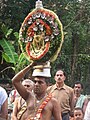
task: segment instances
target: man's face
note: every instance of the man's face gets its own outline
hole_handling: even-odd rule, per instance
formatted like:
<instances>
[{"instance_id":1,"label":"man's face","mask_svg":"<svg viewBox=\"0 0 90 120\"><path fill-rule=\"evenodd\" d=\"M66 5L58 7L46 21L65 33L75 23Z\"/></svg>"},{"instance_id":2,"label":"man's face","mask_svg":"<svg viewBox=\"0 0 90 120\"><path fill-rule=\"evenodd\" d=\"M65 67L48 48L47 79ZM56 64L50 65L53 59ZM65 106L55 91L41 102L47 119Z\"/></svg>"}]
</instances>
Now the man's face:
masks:
<instances>
[{"instance_id":1,"label":"man's face","mask_svg":"<svg viewBox=\"0 0 90 120\"><path fill-rule=\"evenodd\" d=\"M74 120L83 120L83 114L81 110L75 110L74 113Z\"/></svg>"},{"instance_id":2,"label":"man's face","mask_svg":"<svg viewBox=\"0 0 90 120\"><path fill-rule=\"evenodd\" d=\"M24 81L23 85L26 89L28 91L32 91L34 86L29 84L28 82Z\"/></svg>"},{"instance_id":3,"label":"man's face","mask_svg":"<svg viewBox=\"0 0 90 120\"><path fill-rule=\"evenodd\" d=\"M82 84L75 84L74 88L74 92L77 94L80 94L82 90L81 85Z\"/></svg>"},{"instance_id":4,"label":"man's face","mask_svg":"<svg viewBox=\"0 0 90 120\"><path fill-rule=\"evenodd\" d=\"M58 70L60 71L57 71L55 77L55 81L58 83L63 83L66 78L64 75L62 70Z\"/></svg>"},{"instance_id":5,"label":"man's face","mask_svg":"<svg viewBox=\"0 0 90 120\"><path fill-rule=\"evenodd\" d=\"M47 86L46 82L45 81L46 78L44 77L35 77L34 80L35 85L34 86L34 93L40 95L38 94L42 94L46 92Z\"/></svg>"}]
</instances>

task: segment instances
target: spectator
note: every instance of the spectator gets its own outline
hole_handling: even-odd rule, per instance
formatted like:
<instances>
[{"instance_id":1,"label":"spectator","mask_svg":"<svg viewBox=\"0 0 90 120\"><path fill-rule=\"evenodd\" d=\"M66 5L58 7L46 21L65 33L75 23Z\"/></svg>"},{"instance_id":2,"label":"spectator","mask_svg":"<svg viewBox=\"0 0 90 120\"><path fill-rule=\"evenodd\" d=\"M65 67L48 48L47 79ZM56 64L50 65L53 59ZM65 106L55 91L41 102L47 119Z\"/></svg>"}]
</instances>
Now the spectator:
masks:
<instances>
[{"instance_id":1,"label":"spectator","mask_svg":"<svg viewBox=\"0 0 90 120\"><path fill-rule=\"evenodd\" d=\"M19 97L19 95L16 89L14 89L9 93L8 102L8 113L10 113L11 114L13 109L13 105L16 97Z\"/></svg>"},{"instance_id":2,"label":"spectator","mask_svg":"<svg viewBox=\"0 0 90 120\"><path fill-rule=\"evenodd\" d=\"M66 80L66 76L65 72L64 72L60 69L58 70L57 71L54 78L56 82L56 84L49 87L48 87L47 91L51 93L52 93L53 96L57 99L60 106L61 106L62 120L69 120L69 115L73 116L71 115L73 115L74 103L74 94L73 89L65 84L64 81Z\"/></svg>"},{"instance_id":3,"label":"spectator","mask_svg":"<svg viewBox=\"0 0 90 120\"><path fill-rule=\"evenodd\" d=\"M0 86L0 119L1 120L1 118L8 119L8 96L5 89Z\"/></svg>"},{"instance_id":4,"label":"spectator","mask_svg":"<svg viewBox=\"0 0 90 120\"><path fill-rule=\"evenodd\" d=\"M82 108L76 107L74 110L74 119L72 120L83 120L84 114Z\"/></svg>"},{"instance_id":5,"label":"spectator","mask_svg":"<svg viewBox=\"0 0 90 120\"><path fill-rule=\"evenodd\" d=\"M47 66L47 67L43 65L38 66L34 66L34 70L32 75L34 80L35 85L34 86L34 94L32 94L32 92L27 91L23 85L21 84L21 80L24 76L30 69L31 68L32 68L34 64L31 64L25 68L18 73L13 77L12 81L14 85L18 91L19 93L23 98L26 101L27 105L27 109L25 113L25 114L22 115L21 120L26 120L24 119L31 120L29 119L35 120L33 119L42 120L51 120L51 117L54 116L55 120L62 120L61 117L60 106L59 108L58 103L56 99L51 96L53 95L47 95L46 91L47 87L49 81L48 81L51 75L50 74L50 67Z\"/></svg>"},{"instance_id":6,"label":"spectator","mask_svg":"<svg viewBox=\"0 0 90 120\"><path fill-rule=\"evenodd\" d=\"M74 97L75 101L74 105L75 107L79 107L82 108L84 113L85 113L86 107L88 102L88 98L84 95L82 93L83 89L83 85L80 81L76 81L73 87L74 89Z\"/></svg>"},{"instance_id":7,"label":"spectator","mask_svg":"<svg viewBox=\"0 0 90 120\"><path fill-rule=\"evenodd\" d=\"M90 120L90 100L87 105L84 117L84 120Z\"/></svg>"},{"instance_id":8,"label":"spectator","mask_svg":"<svg viewBox=\"0 0 90 120\"><path fill-rule=\"evenodd\" d=\"M16 120L20 119L20 118L24 113L26 110L27 106L25 101L21 96L16 99L15 100L13 110L12 116L12 120ZM34 83L34 82L29 79L25 79L22 83L22 84L28 91L32 91L33 93Z\"/></svg>"}]
</instances>

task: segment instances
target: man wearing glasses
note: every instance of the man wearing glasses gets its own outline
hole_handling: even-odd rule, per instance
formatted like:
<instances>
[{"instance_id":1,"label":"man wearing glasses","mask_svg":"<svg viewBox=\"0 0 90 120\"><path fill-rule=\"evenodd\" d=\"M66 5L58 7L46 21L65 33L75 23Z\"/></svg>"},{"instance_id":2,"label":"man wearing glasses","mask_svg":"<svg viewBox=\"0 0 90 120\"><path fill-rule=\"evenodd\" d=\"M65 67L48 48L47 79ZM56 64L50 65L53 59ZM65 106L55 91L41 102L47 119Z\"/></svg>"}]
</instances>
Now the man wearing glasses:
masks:
<instances>
[{"instance_id":1,"label":"man wearing glasses","mask_svg":"<svg viewBox=\"0 0 90 120\"><path fill-rule=\"evenodd\" d=\"M55 120L62 120L61 115L61 113L60 108L56 99L51 96L53 95L49 94L49 96L46 92L46 88L47 90L49 80L51 76L50 73L50 67L45 67L42 65L34 67L33 74L32 74L34 81L35 85L34 86L34 94L31 94L33 93L29 91L29 93L21 83L21 80L24 76L33 66L33 64L31 64L25 68L15 75L12 80L13 83L19 93L23 98L26 101L27 105L27 109L26 111L22 116L20 120L51 120L52 115L53 116Z\"/></svg>"}]
</instances>

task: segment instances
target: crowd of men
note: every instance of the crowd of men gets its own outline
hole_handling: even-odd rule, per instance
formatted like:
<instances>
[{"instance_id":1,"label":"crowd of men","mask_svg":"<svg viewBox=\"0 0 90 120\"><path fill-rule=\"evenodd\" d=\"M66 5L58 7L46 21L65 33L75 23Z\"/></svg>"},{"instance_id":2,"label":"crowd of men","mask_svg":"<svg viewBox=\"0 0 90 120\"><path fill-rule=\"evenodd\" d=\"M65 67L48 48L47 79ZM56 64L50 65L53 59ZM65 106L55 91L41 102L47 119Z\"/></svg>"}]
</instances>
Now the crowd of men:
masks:
<instances>
[{"instance_id":1,"label":"crowd of men","mask_svg":"<svg viewBox=\"0 0 90 120\"><path fill-rule=\"evenodd\" d=\"M32 63L26 67L18 73L12 78L12 84L13 84L15 88L14 90L10 92L9 97L7 94L4 88L0 87L0 120L90 120L90 103L85 95L82 94L83 86L83 84L79 81L75 82L73 86L74 87L71 87L65 84L66 77L66 73L62 70L60 69L56 70L55 77L54 76L55 82L54 86L49 84L51 75L50 72L50 67L46 66L45 67L41 65L36 65L36 68L35 65ZM34 65L34 68L32 74L32 80L28 79L23 80L26 73L30 71L33 67Z\"/></svg>"}]
</instances>

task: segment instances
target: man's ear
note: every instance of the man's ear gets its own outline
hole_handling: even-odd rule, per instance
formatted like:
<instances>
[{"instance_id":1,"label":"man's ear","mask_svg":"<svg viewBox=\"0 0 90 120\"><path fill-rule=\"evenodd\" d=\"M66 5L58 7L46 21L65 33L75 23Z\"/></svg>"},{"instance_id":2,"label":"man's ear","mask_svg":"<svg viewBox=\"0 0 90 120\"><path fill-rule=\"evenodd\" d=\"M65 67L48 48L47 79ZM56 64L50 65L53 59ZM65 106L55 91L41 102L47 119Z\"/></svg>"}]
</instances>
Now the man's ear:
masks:
<instances>
[{"instance_id":1,"label":"man's ear","mask_svg":"<svg viewBox=\"0 0 90 120\"><path fill-rule=\"evenodd\" d=\"M66 75L64 80L65 82L66 79Z\"/></svg>"}]
</instances>

